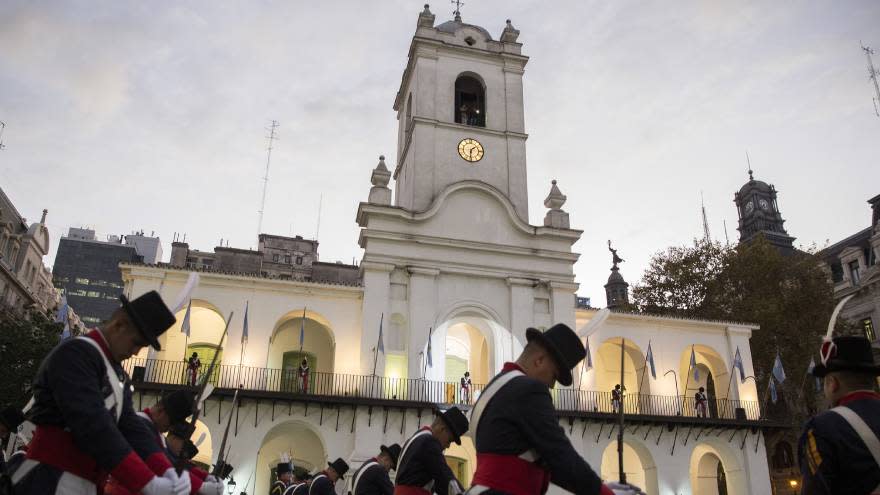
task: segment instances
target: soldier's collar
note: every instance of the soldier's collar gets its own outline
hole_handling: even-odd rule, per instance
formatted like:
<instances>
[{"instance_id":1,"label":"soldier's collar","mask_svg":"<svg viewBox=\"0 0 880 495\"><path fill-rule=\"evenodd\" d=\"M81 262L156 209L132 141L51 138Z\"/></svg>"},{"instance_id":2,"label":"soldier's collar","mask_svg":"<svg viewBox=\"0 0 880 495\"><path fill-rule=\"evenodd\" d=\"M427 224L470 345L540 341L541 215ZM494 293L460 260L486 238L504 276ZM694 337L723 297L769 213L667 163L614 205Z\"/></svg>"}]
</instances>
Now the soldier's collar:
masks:
<instances>
[{"instance_id":1,"label":"soldier's collar","mask_svg":"<svg viewBox=\"0 0 880 495\"><path fill-rule=\"evenodd\" d=\"M851 402L864 399L873 399L880 400L880 394L869 390L857 390L859 391L852 392L844 396L839 399L836 405L839 406L843 406Z\"/></svg>"}]
</instances>

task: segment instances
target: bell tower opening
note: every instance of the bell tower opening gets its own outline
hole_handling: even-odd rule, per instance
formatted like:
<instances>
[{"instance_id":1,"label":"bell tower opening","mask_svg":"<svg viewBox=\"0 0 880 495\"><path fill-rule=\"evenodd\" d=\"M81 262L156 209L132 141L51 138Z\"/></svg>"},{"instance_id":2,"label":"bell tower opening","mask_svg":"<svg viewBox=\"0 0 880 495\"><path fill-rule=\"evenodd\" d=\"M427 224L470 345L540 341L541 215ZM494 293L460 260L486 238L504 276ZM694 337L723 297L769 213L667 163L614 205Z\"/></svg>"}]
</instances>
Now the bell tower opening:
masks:
<instances>
[{"instance_id":1,"label":"bell tower opening","mask_svg":"<svg viewBox=\"0 0 880 495\"><path fill-rule=\"evenodd\" d=\"M485 127L485 89L481 81L472 75L460 75L455 82L455 103L454 114L456 123L481 127Z\"/></svg>"}]
</instances>

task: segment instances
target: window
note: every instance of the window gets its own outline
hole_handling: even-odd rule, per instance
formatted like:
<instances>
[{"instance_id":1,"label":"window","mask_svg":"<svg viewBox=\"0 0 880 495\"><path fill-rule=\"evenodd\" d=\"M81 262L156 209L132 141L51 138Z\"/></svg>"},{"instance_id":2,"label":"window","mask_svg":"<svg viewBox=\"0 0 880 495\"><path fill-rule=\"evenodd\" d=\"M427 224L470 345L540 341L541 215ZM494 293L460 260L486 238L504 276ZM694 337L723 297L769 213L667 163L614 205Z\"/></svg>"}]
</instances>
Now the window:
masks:
<instances>
[{"instance_id":1,"label":"window","mask_svg":"<svg viewBox=\"0 0 880 495\"><path fill-rule=\"evenodd\" d=\"M458 78L455 83L455 106L454 110L455 122L461 124L485 127L485 91L481 82L472 76L463 75Z\"/></svg>"},{"instance_id":2,"label":"window","mask_svg":"<svg viewBox=\"0 0 880 495\"><path fill-rule=\"evenodd\" d=\"M289 255L285 255L284 258L284 263L289 264L291 264L291 256Z\"/></svg>"},{"instance_id":3,"label":"window","mask_svg":"<svg viewBox=\"0 0 880 495\"><path fill-rule=\"evenodd\" d=\"M101 320L99 318L88 316L83 316L82 315L81 320L88 323L96 323L94 324L100 323Z\"/></svg>"},{"instance_id":4,"label":"window","mask_svg":"<svg viewBox=\"0 0 880 495\"><path fill-rule=\"evenodd\" d=\"M279 262L279 255L277 254L273 254L273 258L272 259L275 263Z\"/></svg>"},{"instance_id":5,"label":"window","mask_svg":"<svg viewBox=\"0 0 880 495\"><path fill-rule=\"evenodd\" d=\"M296 259L296 264L298 265L302 265L303 259L301 256L297 256Z\"/></svg>"},{"instance_id":6,"label":"window","mask_svg":"<svg viewBox=\"0 0 880 495\"><path fill-rule=\"evenodd\" d=\"M76 290L71 290L69 291L69 295L74 296L78 296L85 297L86 295L86 291L81 289L74 289Z\"/></svg>"},{"instance_id":7,"label":"window","mask_svg":"<svg viewBox=\"0 0 880 495\"><path fill-rule=\"evenodd\" d=\"M771 461L772 467L775 469L783 469L793 467L793 451L791 445L784 441L777 444Z\"/></svg>"},{"instance_id":8,"label":"window","mask_svg":"<svg viewBox=\"0 0 880 495\"><path fill-rule=\"evenodd\" d=\"M204 267L208 267L209 268L213 266L213 259L202 259L201 262Z\"/></svg>"},{"instance_id":9,"label":"window","mask_svg":"<svg viewBox=\"0 0 880 495\"><path fill-rule=\"evenodd\" d=\"M90 282L90 280L86 278L81 278L77 277L76 279L75 277L75 283L84 285L88 285Z\"/></svg>"},{"instance_id":10,"label":"window","mask_svg":"<svg viewBox=\"0 0 880 495\"><path fill-rule=\"evenodd\" d=\"M866 318L861 321L862 328L867 339L872 342L875 342L877 339L873 326L872 318Z\"/></svg>"},{"instance_id":11,"label":"window","mask_svg":"<svg viewBox=\"0 0 880 495\"><path fill-rule=\"evenodd\" d=\"M96 286L107 286L108 284L106 281L102 280L92 280L91 283L91 285Z\"/></svg>"},{"instance_id":12,"label":"window","mask_svg":"<svg viewBox=\"0 0 880 495\"><path fill-rule=\"evenodd\" d=\"M850 271L850 277L853 285L858 285L860 282L859 266L858 261L851 261L848 266Z\"/></svg>"},{"instance_id":13,"label":"window","mask_svg":"<svg viewBox=\"0 0 880 495\"><path fill-rule=\"evenodd\" d=\"M102 294L100 292L96 291L87 291L86 293L86 297L94 298L98 298L102 297Z\"/></svg>"}]
</instances>

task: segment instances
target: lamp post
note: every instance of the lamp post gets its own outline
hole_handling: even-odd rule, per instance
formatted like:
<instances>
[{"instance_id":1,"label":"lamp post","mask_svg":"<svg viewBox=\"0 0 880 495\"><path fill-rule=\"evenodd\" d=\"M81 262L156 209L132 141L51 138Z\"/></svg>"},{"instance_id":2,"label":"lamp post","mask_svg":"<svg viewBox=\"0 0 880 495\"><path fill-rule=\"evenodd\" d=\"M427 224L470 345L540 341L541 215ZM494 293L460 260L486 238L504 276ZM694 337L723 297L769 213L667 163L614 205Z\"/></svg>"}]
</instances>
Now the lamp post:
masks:
<instances>
[{"instance_id":1,"label":"lamp post","mask_svg":"<svg viewBox=\"0 0 880 495\"><path fill-rule=\"evenodd\" d=\"M228 495L232 495L234 491L236 486L236 481L235 483L234 477L230 477L230 479L227 485Z\"/></svg>"},{"instance_id":2,"label":"lamp post","mask_svg":"<svg viewBox=\"0 0 880 495\"><path fill-rule=\"evenodd\" d=\"M681 403L679 397L679 393L677 377L677 373L672 369L671 369L664 373L664 376L666 376L670 373L674 373L673 374L675 381L676 396L676 400L678 403L678 410L677 415L681 416Z\"/></svg>"}]
</instances>

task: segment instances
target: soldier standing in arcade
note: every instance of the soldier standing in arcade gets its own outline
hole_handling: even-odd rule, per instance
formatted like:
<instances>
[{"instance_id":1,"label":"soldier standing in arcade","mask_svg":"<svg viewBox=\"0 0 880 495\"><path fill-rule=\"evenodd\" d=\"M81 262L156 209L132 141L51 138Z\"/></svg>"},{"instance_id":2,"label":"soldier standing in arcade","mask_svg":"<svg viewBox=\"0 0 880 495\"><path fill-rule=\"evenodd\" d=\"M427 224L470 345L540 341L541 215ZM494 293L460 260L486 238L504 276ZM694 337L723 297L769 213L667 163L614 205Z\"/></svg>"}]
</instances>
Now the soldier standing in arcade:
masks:
<instances>
[{"instance_id":1,"label":"soldier standing in arcade","mask_svg":"<svg viewBox=\"0 0 880 495\"><path fill-rule=\"evenodd\" d=\"M823 343L820 353L820 362L811 373L824 381L824 395L833 408L814 417L806 423L799 443L798 454L803 480L803 495L849 494L863 495L880 493L880 394L876 393L876 378L880 373L880 366L873 359L871 343L867 338L858 336L842 336Z\"/></svg>"},{"instance_id":2,"label":"soldier standing in arcade","mask_svg":"<svg viewBox=\"0 0 880 495\"><path fill-rule=\"evenodd\" d=\"M601 479L575 450L559 423L549 390L557 382L568 387L572 382L571 369L586 356L586 351L579 337L565 324L556 324L545 332L532 328L526 330L527 345L515 363L505 363L501 372L485 388L471 413L472 436L475 440L477 455L477 467L469 494L489 494L533 495L546 493L550 481L566 490L581 495L610 495L614 493L640 493L625 485L615 485L615 491L603 484Z\"/></svg>"},{"instance_id":3,"label":"soldier standing in arcade","mask_svg":"<svg viewBox=\"0 0 880 495\"><path fill-rule=\"evenodd\" d=\"M335 484L338 480L343 478L349 467L343 459L337 458L334 462L328 463L328 467L320 473L314 476L309 487L308 495L336 495Z\"/></svg>"},{"instance_id":4,"label":"soldier standing in arcade","mask_svg":"<svg viewBox=\"0 0 880 495\"><path fill-rule=\"evenodd\" d=\"M101 328L59 344L43 361L35 378L33 405L26 415L36 428L25 459L12 475L16 494L50 494L57 493L96 494L109 473L129 491L146 495L185 494L190 487L177 474L147 428L133 411L130 381L120 363L148 345L160 350L158 337L176 321L155 290L130 301L121 295L122 305Z\"/></svg>"},{"instance_id":5,"label":"soldier standing in arcade","mask_svg":"<svg viewBox=\"0 0 880 495\"><path fill-rule=\"evenodd\" d=\"M461 436L467 432L469 424L464 414L456 407L452 407L435 418L431 426L424 426L404 444L398 463L394 495L455 495L464 491L461 484L455 477L447 463L443 453L452 443L461 444Z\"/></svg>"},{"instance_id":6,"label":"soldier standing in arcade","mask_svg":"<svg viewBox=\"0 0 880 495\"><path fill-rule=\"evenodd\" d=\"M291 481L292 473L292 467L290 462L280 462L276 468L276 473L277 479L273 484L270 490L270 495L283 495Z\"/></svg>"},{"instance_id":7,"label":"soldier standing in arcade","mask_svg":"<svg viewBox=\"0 0 880 495\"><path fill-rule=\"evenodd\" d=\"M708 414L708 398L705 392L705 388L701 386L695 394L695 409L697 417L706 418Z\"/></svg>"},{"instance_id":8,"label":"soldier standing in arcade","mask_svg":"<svg viewBox=\"0 0 880 495\"><path fill-rule=\"evenodd\" d=\"M187 370L188 370L190 386L195 386L196 384L199 370L201 367L201 362L196 352L193 352L187 363Z\"/></svg>"},{"instance_id":9,"label":"soldier standing in arcade","mask_svg":"<svg viewBox=\"0 0 880 495\"><path fill-rule=\"evenodd\" d=\"M394 491L394 486L391 481L388 473L393 469L396 469L398 459L401 452L401 448L399 444L394 444L389 447L384 445L380 446L380 454L364 463L354 474L351 493L354 495L393 495Z\"/></svg>"}]
</instances>

